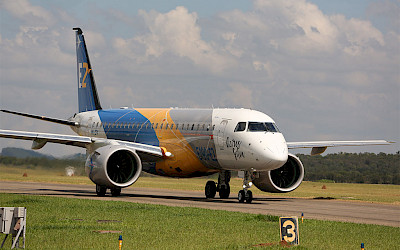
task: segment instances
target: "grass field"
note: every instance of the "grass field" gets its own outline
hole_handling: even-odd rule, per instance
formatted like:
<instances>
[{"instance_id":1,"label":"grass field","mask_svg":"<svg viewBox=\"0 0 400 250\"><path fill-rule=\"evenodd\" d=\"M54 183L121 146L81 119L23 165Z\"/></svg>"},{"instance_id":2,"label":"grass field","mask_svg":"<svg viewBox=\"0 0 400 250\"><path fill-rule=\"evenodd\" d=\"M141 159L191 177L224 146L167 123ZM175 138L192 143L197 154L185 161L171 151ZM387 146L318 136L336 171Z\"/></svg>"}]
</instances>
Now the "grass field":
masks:
<instances>
[{"instance_id":1,"label":"grass field","mask_svg":"<svg viewBox=\"0 0 400 250\"><path fill-rule=\"evenodd\" d=\"M314 182L303 182L300 187L291 193L279 194L266 193L261 191L256 188L252 188L254 196L265 196L306 197L308 198L323 197L330 197L335 199L394 204L400 205L400 185L364 184L327 183ZM82 184L94 185L86 176L79 176L67 177L63 170L56 170L42 169L38 167L34 169L25 167L19 167L0 165L0 180L26 181L35 182L48 182L59 183ZM182 190L194 190L203 191L207 178L198 178L182 179L159 177L140 177L138 181L129 188L142 187L171 189ZM241 179L233 178L231 181L231 195L236 197L238 191L241 189L242 183ZM27 177L23 177L23 173L27 173ZM327 189L321 189L324 185ZM215 176L210 178L217 178Z\"/></svg>"},{"instance_id":2,"label":"grass field","mask_svg":"<svg viewBox=\"0 0 400 250\"><path fill-rule=\"evenodd\" d=\"M279 234L278 217L272 216L247 214L235 212L219 211L196 208L171 207L159 205L137 204L128 202L87 200L10 194L0 194L0 206L27 206L27 249L118 249L118 238L121 234L123 238L123 249L264 249L282 249L279 245ZM300 245L295 249L360 249L360 243L365 243L365 249L398 249L398 238L394 235L400 235L400 228L396 228L383 226L312 220L306 220L300 227ZM272 245L267 247L254 247L264 242ZM122 231L114 233L98 233L102 231ZM8 238L5 247L11 246L11 242Z\"/></svg>"}]
</instances>

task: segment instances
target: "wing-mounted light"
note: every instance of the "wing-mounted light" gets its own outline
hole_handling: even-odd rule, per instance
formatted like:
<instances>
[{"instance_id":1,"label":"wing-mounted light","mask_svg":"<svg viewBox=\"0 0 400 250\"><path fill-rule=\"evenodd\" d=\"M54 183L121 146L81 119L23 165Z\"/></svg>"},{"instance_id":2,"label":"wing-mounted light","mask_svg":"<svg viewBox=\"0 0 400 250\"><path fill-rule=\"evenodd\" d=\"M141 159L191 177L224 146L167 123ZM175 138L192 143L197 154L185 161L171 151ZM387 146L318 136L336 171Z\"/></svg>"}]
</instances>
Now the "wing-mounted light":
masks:
<instances>
[{"instance_id":1,"label":"wing-mounted light","mask_svg":"<svg viewBox=\"0 0 400 250\"><path fill-rule=\"evenodd\" d=\"M168 158L173 157L173 155L170 151L169 153L165 147L160 147L161 149L162 154L164 158Z\"/></svg>"}]
</instances>

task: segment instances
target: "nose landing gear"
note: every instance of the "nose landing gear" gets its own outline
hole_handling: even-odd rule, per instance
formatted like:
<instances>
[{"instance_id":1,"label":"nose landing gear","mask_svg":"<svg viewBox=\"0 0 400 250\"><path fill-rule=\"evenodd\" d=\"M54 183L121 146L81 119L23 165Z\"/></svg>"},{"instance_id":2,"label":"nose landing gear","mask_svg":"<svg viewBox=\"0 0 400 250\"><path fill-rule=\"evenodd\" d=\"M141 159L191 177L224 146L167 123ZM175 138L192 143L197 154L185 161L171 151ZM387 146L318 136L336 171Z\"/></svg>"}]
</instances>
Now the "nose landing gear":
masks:
<instances>
[{"instance_id":1,"label":"nose landing gear","mask_svg":"<svg viewBox=\"0 0 400 250\"><path fill-rule=\"evenodd\" d=\"M243 186L243 190L240 190L238 194L238 197L239 203L244 203L246 200L246 203L251 203L253 199L252 191L251 190L247 190L252 186L251 178L251 174L250 171L244 171Z\"/></svg>"}]
</instances>

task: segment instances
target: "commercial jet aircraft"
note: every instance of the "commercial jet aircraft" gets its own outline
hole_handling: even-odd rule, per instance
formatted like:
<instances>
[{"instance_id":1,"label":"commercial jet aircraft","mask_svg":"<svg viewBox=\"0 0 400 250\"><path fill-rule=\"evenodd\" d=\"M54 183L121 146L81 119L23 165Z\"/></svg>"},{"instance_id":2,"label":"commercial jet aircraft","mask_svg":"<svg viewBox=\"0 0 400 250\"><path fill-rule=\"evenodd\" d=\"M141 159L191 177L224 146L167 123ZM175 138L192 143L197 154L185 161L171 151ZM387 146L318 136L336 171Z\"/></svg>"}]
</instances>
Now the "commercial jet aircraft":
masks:
<instances>
[{"instance_id":1,"label":"commercial jet aircraft","mask_svg":"<svg viewBox=\"0 0 400 250\"><path fill-rule=\"evenodd\" d=\"M78 93L79 111L67 120L53 118L6 110L0 111L70 126L78 136L9 130L0 130L0 137L27 140L33 140L32 149L41 149L47 142L63 144L86 148L87 156L85 167L87 175L96 185L97 196L105 196L107 189L111 190L112 197L120 195L121 189L132 185L139 177L142 171L157 175L182 178L203 176L219 173L218 182L208 181L205 186L205 197L214 198L217 192L222 199L229 197L231 171L240 171L243 179L243 189L238 192L238 202L250 202L254 199L250 188L253 184L262 191L283 193L295 190L302 182L304 175L304 168L299 158L288 152L288 149L301 148L311 148L311 155L322 154L328 147L343 146L383 145L391 143L384 140L356 141L287 142L272 118L262 112L246 109L185 109L177 108L103 109L99 99L83 33L80 28L74 28L76 40Z\"/></svg>"}]
</instances>

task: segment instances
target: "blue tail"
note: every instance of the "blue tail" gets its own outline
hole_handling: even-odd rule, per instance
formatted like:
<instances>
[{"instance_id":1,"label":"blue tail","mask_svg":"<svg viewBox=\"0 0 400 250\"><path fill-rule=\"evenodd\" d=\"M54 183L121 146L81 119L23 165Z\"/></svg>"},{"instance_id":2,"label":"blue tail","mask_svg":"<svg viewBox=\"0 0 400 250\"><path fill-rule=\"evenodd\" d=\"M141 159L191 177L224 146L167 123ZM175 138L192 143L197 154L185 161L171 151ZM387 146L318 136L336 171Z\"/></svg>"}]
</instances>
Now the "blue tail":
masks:
<instances>
[{"instance_id":1,"label":"blue tail","mask_svg":"<svg viewBox=\"0 0 400 250\"><path fill-rule=\"evenodd\" d=\"M82 30L79 28L73 28L76 32L76 42L77 64L78 92L79 112L82 112L102 109L99 100L92 70Z\"/></svg>"}]
</instances>

